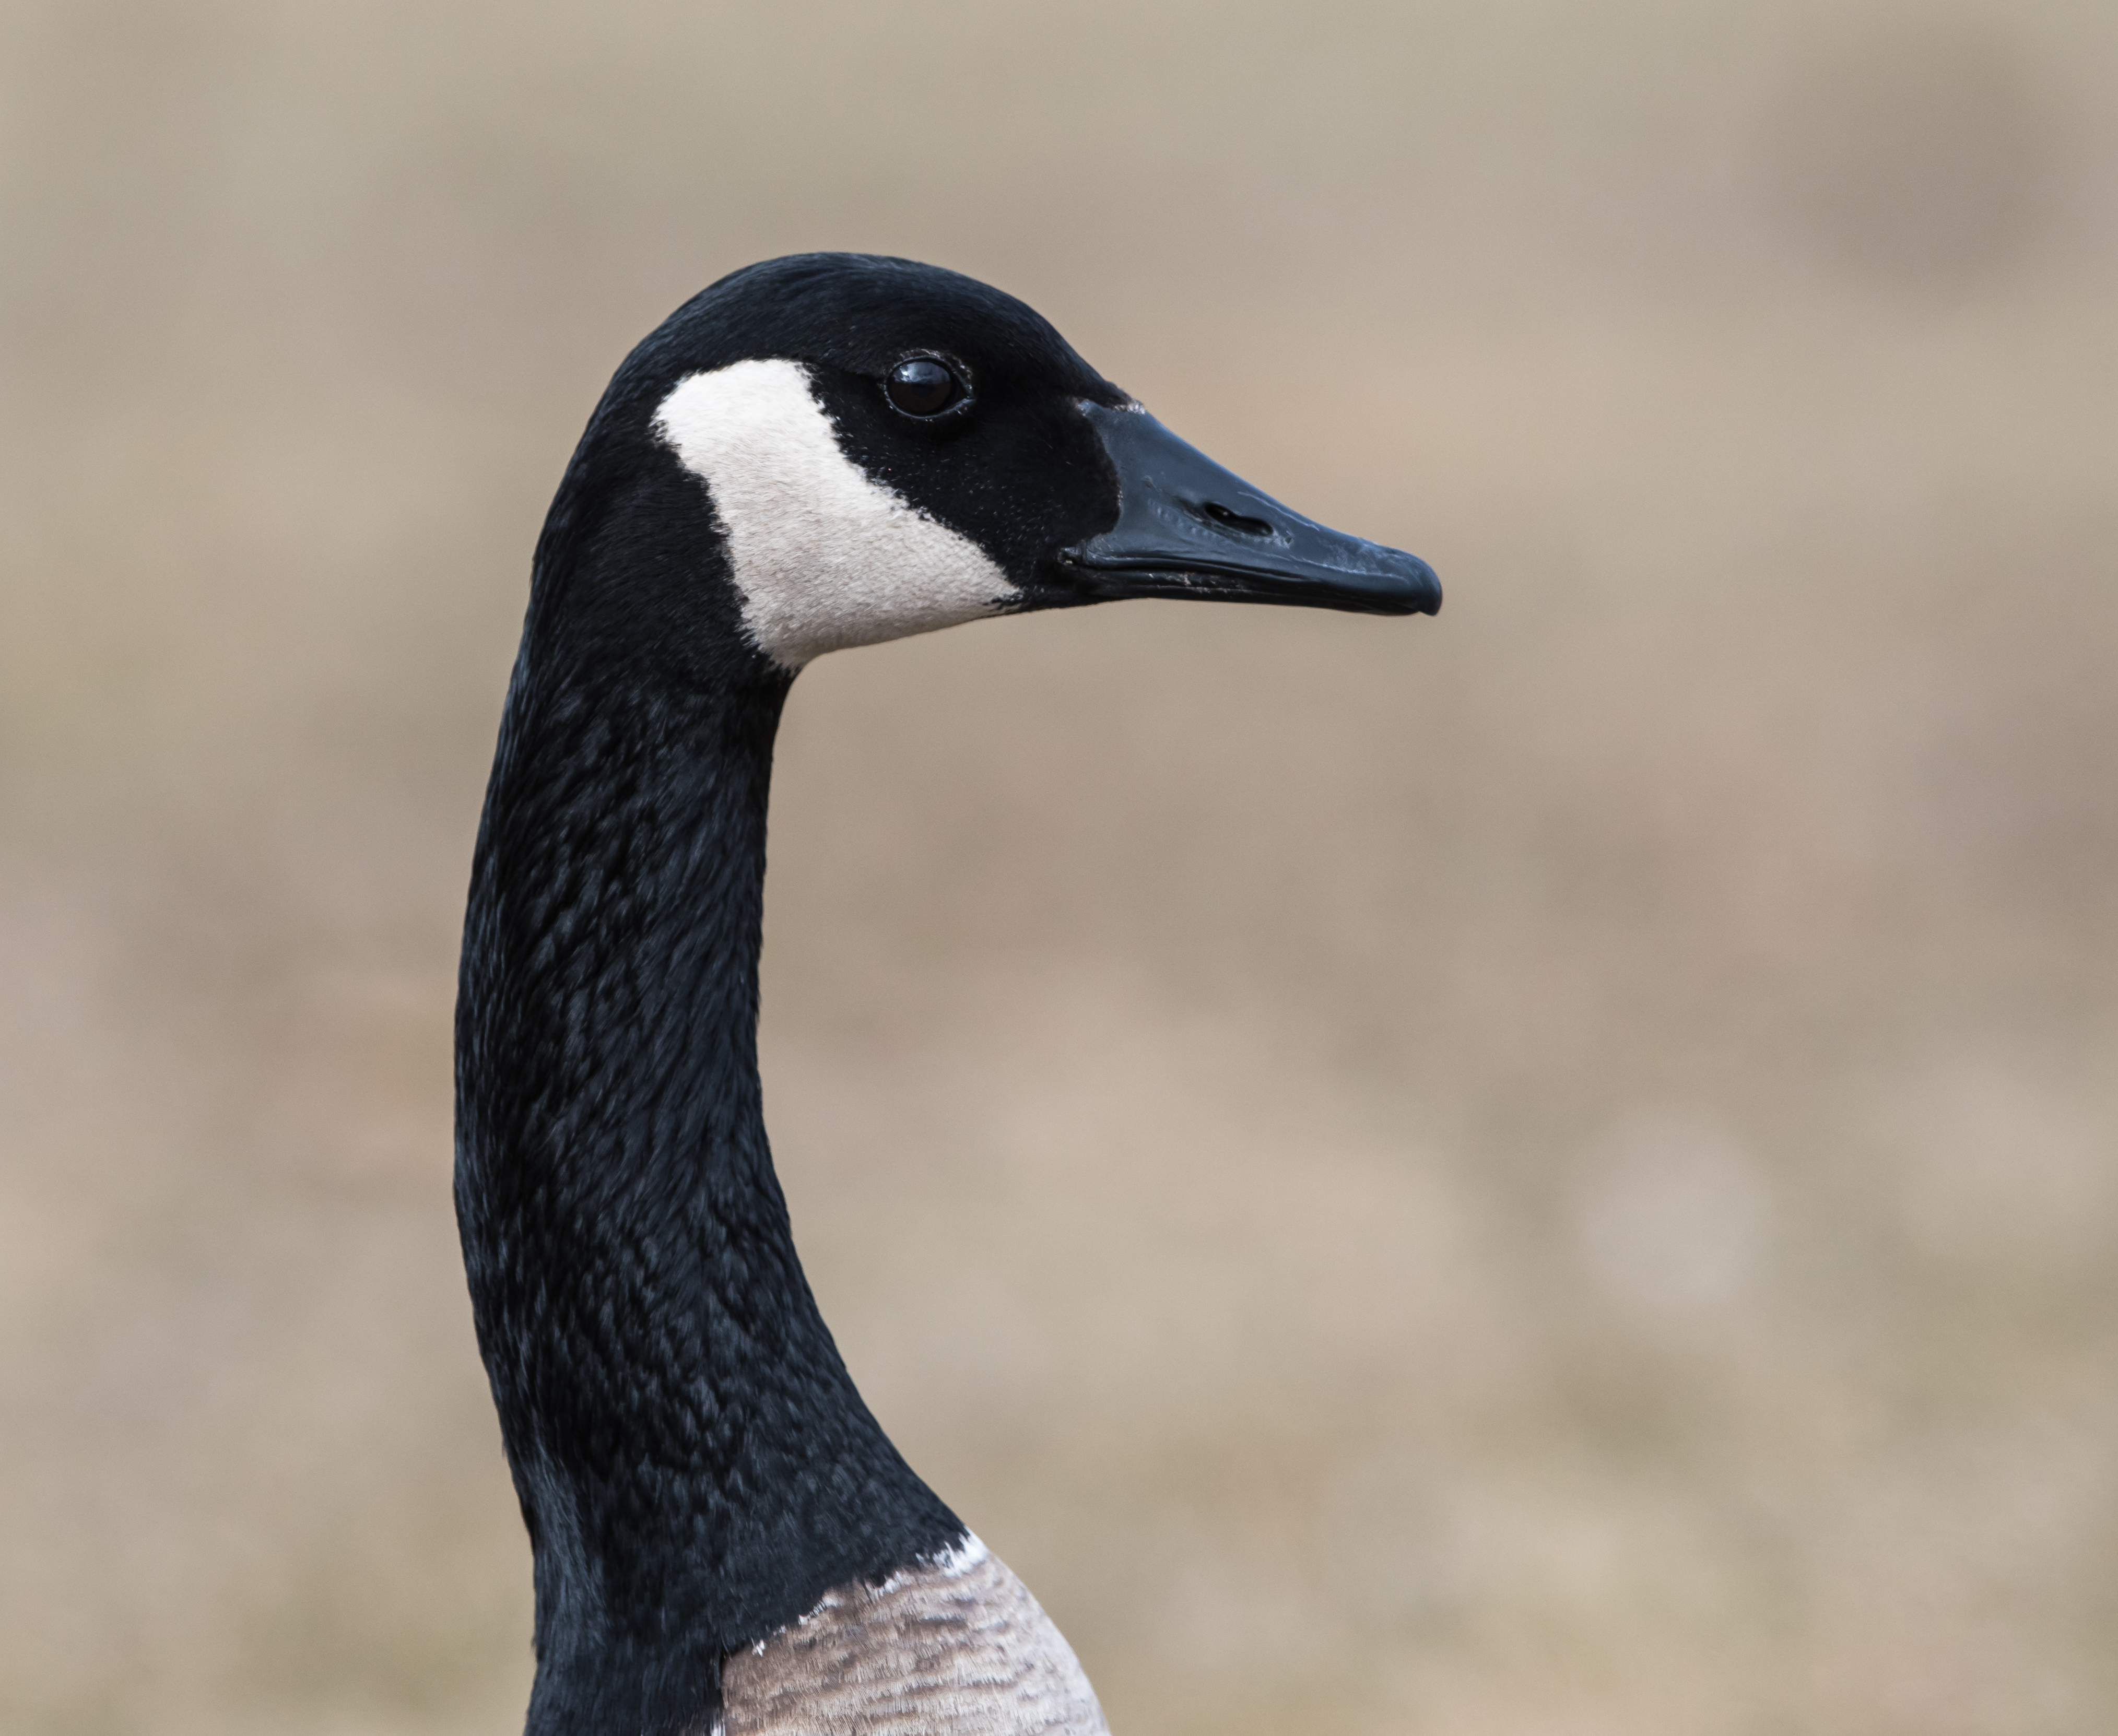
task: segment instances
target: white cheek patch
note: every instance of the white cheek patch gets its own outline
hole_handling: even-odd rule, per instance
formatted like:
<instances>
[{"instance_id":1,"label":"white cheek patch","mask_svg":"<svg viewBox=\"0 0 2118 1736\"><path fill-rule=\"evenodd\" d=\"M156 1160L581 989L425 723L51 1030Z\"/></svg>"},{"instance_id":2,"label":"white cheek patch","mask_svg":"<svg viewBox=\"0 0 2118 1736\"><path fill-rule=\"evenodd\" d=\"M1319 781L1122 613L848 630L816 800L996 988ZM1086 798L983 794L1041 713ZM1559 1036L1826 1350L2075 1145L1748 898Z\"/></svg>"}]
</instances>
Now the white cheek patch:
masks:
<instances>
[{"instance_id":1,"label":"white cheek patch","mask_svg":"<svg viewBox=\"0 0 2118 1736\"><path fill-rule=\"evenodd\" d=\"M784 359L747 360L682 381L663 401L653 425L683 465L705 482L729 550L747 632L768 657L792 671L825 652L922 633L997 612L1018 593L997 564L975 543L909 506L846 457L800 363Z\"/></svg>"}]
</instances>

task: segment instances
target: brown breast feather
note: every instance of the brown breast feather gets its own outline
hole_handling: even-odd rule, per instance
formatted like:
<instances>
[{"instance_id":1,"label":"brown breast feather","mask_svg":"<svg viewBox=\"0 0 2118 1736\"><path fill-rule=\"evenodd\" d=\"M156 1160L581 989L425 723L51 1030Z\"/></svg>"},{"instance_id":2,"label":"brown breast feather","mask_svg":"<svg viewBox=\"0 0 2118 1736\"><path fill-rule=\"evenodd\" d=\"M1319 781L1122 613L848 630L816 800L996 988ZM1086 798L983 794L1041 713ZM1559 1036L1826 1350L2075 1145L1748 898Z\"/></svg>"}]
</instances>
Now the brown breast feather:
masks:
<instances>
[{"instance_id":1,"label":"brown breast feather","mask_svg":"<svg viewBox=\"0 0 2118 1736\"><path fill-rule=\"evenodd\" d=\"M973 1536L948 1555L899 1572L881 1585L840 1586L800 1621L726 1660L721 1736L1108 1736L1108 1728L1092 1689L1065 1639L1020 1580Z\"/></svg>"}]
</instances>

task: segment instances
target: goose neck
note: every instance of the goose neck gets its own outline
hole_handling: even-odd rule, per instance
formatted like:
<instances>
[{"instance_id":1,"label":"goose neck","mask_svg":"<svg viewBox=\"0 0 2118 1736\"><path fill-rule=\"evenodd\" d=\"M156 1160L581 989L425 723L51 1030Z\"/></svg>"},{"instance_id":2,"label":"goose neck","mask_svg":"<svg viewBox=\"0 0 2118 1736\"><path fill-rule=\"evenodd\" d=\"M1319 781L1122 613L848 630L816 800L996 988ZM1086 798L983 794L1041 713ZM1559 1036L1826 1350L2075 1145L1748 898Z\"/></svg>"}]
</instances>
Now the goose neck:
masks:
<instances>
[{"instance_id":1,"label":"goose neck","mask_svg":"<svg viewBox=\"0 0 2118 1736\"><path fill-rule=\"evenodd\" d=\"M541 687L527 650L511 690L476 853L459 990L457 1203L474 1316L537 1564L539 1728L602 1729L583 1710L623 1701L617 1725L642 1730L695 1715L725 1654L801 1617L833 1586L881 1574L956 1541L963 1527L906 1466L864 1406L818 1314L801 1268L764 1130L755 1047L765 818L773 740L788 679L770 672L702 691Z\"/></svg>"}]
</instances>

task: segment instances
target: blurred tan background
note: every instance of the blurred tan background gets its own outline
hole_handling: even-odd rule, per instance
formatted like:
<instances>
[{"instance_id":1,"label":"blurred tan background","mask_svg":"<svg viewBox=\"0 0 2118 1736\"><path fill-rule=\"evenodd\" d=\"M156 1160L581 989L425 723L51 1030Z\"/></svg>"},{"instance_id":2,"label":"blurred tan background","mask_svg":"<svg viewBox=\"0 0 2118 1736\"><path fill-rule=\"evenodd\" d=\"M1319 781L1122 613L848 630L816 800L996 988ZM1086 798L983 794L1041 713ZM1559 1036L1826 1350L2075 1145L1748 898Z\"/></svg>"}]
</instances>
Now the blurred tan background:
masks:
<instances>
[{"instance_id":1,"label":"blurred tan background","mask_svg":"<svg viewBox=\"0 0 2118 1736\"><path fill-rule=\"evenodd\" d=\"M1434 623L1140 603L831 657L798 683L784 733L767 938L768 1106L811 1274L864 1390L913 1461L1033 1585L1077 1645L1121 1734L1317 1731L1533 1736L2104 1736L2118 1714L2118 12L2106 3L1073 5L16 3L0 22L0 1729L24 1736L516 1729L529 1678L527 1558L472 1343L448 1201L451 971L471 835L543 504L605 376L630 345L696 287L750 259L816 246L902 252L1021 293L1177 429L1303 510L1431 557L1450 597Z\"/></svg>"}]
</instances>

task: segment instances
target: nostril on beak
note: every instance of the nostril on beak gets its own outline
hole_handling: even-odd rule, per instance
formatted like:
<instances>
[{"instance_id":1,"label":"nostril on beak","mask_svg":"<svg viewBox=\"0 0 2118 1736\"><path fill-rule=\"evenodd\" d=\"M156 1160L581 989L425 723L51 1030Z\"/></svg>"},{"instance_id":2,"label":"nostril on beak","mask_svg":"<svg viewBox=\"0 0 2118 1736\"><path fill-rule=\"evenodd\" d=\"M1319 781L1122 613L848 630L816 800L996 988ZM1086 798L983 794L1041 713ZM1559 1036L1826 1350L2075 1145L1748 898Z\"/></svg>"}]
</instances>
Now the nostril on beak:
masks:
<instances>
[{"instance_id":1,"label":"nostril on beak","mask_svg":"<svg viewBox=\"0 0 2118 1736\"><path fill-rule=\"evenodd\" d=\"M1274 528L1268 521L1240 514L1218 502L1206 501L1200 508L1203 515L1219 526L1242 533L1256 536L1268 536L1273 534Z\"/></svg>"}]
</instances>

